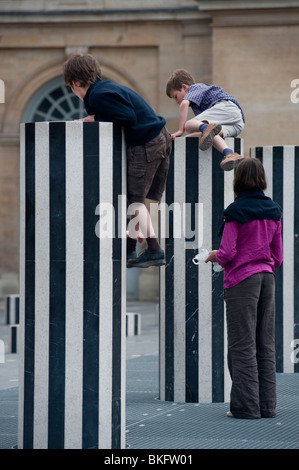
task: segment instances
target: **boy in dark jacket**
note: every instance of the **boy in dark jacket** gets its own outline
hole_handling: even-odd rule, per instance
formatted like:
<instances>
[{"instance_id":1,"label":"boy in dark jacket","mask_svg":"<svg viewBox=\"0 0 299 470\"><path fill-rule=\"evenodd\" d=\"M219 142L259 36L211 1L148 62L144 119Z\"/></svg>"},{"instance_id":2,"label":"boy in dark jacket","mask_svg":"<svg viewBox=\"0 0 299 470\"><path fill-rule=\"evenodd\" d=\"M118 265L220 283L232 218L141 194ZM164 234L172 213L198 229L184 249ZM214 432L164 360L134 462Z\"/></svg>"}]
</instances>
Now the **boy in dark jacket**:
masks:
<instances>
[{"instance_id":1,"label":"boy in dark jacket","mask_svg":"<svg viewBox=\"0 0 299 470\"><path fill-rule=\"evenodd\" d=\"M133 206L138 219L140 231L146 239L148 248L138 258L136 252L136 236L127 238L127 267L134 267L160 266L165 264L165 257L153 228L150 215L145 205L145 198L160 201L165 188L169 165L169 156L172 144L170 135L165 127L166 122L164 118L157 115L141 96L131 89L108 80L102 80L100 64L94 57L88 54L75 54L64 63L64 80L66 85L70 86L75 95L84 102L88 116L81 120L88 121L101 121L117 123L123 127L126 142L127 156L127 194L128 202Z\"/></svg>"}]
</instances>

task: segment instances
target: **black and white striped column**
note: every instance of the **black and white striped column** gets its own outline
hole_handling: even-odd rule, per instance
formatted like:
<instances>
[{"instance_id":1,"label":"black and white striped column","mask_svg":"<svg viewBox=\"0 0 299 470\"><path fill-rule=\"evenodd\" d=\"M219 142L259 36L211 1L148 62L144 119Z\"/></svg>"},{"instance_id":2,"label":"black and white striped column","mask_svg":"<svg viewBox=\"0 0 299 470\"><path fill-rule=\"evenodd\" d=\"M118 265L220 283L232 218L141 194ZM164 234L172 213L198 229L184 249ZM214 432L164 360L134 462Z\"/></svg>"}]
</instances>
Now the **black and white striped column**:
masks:
<instances>
[{"instance_id":1,"label":"black and white striped column","mask_svg":"<svg viewBox=\"0 0 299 470\"><path fill-rule=\"evenodd\" d=\"M141 334L141 317L140 313L128 312L126 314L126 336L137 336Z\"/></svg>"},{"instance_id":2,"label":"black and white striped column","mask_svg":"<svg viewBox=\"0 0 299 470\"><path fill-rule=\"evenodd\" d=\"M219 165L223 155L213 149L203 152L198 149L198 138L187 137L175 139L174 147L164 200L161 205L161 234L166 254L166 266L160 269L160 400L187 402L218 402L229 401L230 380L226 362L226 343L225 306L223 298L223 274L213 272L210 264L201 263L196 266L192 261L199 248L218 249L220 241L218 234L221 225L223 208L233 201L233 183L234 171L224 172ZM238 139L227 139L228 146L242 154L242 141ZM163 202L166 206L163 215Z\"/></svg>"},{"instance_id":3,"label":"black and white striped column","mask_svg":"<svg viewBox=\"0 0 299 470\"><path fill-rule=\"evenodd\" d=\"M12 324L10 325L9 326L9 333L8 348L8 352L11 353L18 353L19 351L18 345L19 341L18 339L19 335L19 324Z\"/></svg>"},{"instance_id":4,"label":"black and white striped column","mask_svg":"<svg viewBox=\"0 0 299 470\"><path fill-rule=\"evenodd\" d=\"M18 324L19 322L19 295L17 294L11 294L5 297L5 316L6 324Z\"/></svg>"},{"instance_id":5,"label":"black and white striped column","mask_svg":"<svg viewBox=\"0 0 299 470\"><path fill-rule=\"evenodd\" d=\"M299 288L299 210L299 146L265 146L251 149L250 155L261 160L265 169L267 181L267 190L264 192L283 208L282 226L283 248L283 262L280 268L276 270L276 354L277 372L299 372L299 356L298 352L299 340L299 298L298 294Z\"/></svg>"},{"instance_id":6,"label":"black and white striped column","mask_svg":"<svg viewBox=\"0 0 299 470\"><path fill-rule=\"evenodd\" d=\"M52 122L21 124L20 179L20 354L19 448L29 449L124 448L125 408L125 252L126 207L125 162L121 129L113 127L112 123Z\"/></svg>"}]
</instances>

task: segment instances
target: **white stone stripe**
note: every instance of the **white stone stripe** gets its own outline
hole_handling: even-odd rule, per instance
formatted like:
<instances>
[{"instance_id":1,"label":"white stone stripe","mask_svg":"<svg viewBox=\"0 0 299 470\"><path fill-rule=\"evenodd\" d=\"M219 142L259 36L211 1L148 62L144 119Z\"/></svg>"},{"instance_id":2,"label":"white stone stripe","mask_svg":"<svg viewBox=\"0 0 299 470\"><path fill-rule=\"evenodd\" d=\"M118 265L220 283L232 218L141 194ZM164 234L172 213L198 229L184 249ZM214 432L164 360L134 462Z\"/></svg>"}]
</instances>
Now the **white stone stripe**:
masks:
<instances>
[{"instance_id":1,"label":"white stone stripe","mask_svg":"<svg viewBox=\"0 0 299 470\"><path fill-rule=\"evenodd\" d=\"M228 368L227 359L227 347L228 349L227 340L227 332L226 309L226 305L224 301L224 402L230 402L231 379ZM224 208L225 208L234 201L233 183L234 179L234 171L230 171L228 172L224 172ZM235 140L232 138L226 138L227 146L235 151ZM241 141L241 147L240 154L243 155L243 141Z\"/></svg>"},{"instance_id":2,"label":"white stone stripe","mask_svg":"<svg viewBox=\"0 0 299 470\"><path fill-rule=\"evenodd\" d=\"M47 372L49 365L49 235L50 231L49 224L49 123L35 123L35 256L38 261L35 264L35 321L34 370L35 374L34 385L34 396L39 398L34 401L34 433L33 442L34 448L46 448L48 441L48 427L44 425L48 418L48 391L49 377Z\"/></svg>"},{"instance_id":3,"label":"white stone stripe","mask_svg":"<svg viewBox=\"0 0 299 470\"><path fill-rule=\"evenodd\" d=\"M106 424L111 423L112 411L112 349L113 319L112 315L113 309L113 284L112 286L113 272L112 248L113 239L109 237L99 239L100 254L99 293L99 310L100 314L99 323L99 448L111 448L112 431L110 426ZM100 204L104 203L112 206L113 202L113 143L112 123L100 123L99 163L100 161L99 176L100 186L99 198ZM106 231L112 233L112 227L108 227Z\"/></svg>"},{"instance_id":4,"label":"white stone stripe","mask_svg":"<svg viewBox=\"0 0 299 470\"><path fill-rule=\"evenodd\" d=\"M83 122L66 122L66 249L66 333L65 384L65 448L82 449L82 425L83 353L83 248Z\"/></svg>"},{"instance_id":5,"label":"white stone stripe","mask_svg":"<svg viewBox=\"0 0 299 470\"><path fill-rule=\"evenodd\" d=\"M159 321L159 335L160 339L159 356L159 385L160 391L159 396L160 400L165 400L166 372L166 347L165 343L166 335L166 298L165 294L166 288L166 279L165 266L160 266L159 287L159 291L160 295L159 302L159 308L160 312ZM161 232L161 236L160 243L161 247L164 251L166 257L166 244L163 232L166 225L166 211L159 211ZM161 207L166 203L165 191L161 200Z\"/></svg>"},{"instance_id":6,"label":"white stone stripe","mask_svg":"<svg viewBox=\"0 0 299 470\"><path fill-rule=\"evenodd\" d=\"M294 179L295 169L295 150L293 146L283 146L283 206L283 250L284 254L283 271L283 372L294 372L294 365L290 359L291 343L294 338L294 250L294 187L295 183Z\"/></svg>"},{"instance_id":7,"label":"white stone stripe","mask_svg":"<svg viewBox=\"0 0 299 470\"><path fill-rule=\"evenodd\" d=\"M231 203L234 201L233 185L234 175L234 171L224 171L224 208L225 208ZM228 147L234 150L234 139L231 138L227 138L226 140Z\"/></svg>"},{"instance_id":8,"label":"white stone stripe","mask_svg":"<svg viewBox=\"0 0 299 470\"><path fill-rule=\"evenodd\" d=\"M267 187L265 191L265 195L272 198L273 196L273 147L271 146L267 146L263 147L263 164L265 172L267 184Z\"/></svg>"},{"instance_id":9,"label":"white stone stripe","mask_svg":"<svg viewBox=\"0 0 299 470\"><path fill-rule=\"evenodd\" d=\"M20 191L20 204L19 251L19 268L20 272L19 287L20 298L19 311L20 318L19 320L20 324L19 339L19 380L20 388L19 386L18 427L18 447L19 449L23 448L23 438L24 416L24 387L21 385L24 384L24 336L25 328L24 324L25 306L25 241L26 201L25 165L25 124L20 124Z\"/></svg>"},{"instance_id":10,"label":"white stone stripe","mask_svg":"<svg viewBox=\"0 0 299 470\"><path fill-rule=\"evenodd\" d=\"M198 368L199 372L198 377L198 402L204 403L208 402L212 402L212 311L212 287L211 264L198 263ZM203 225L203 243L201 247L211 251L212 237L212 150L199 153L199 184L199 202L203 204L203 217L202 221Z\"/></svg>"},{"instance_id":11,"label":"white stone stripe","mask_svg":"<svg viewBox=\"0 0 299 470\"><path fill-rule=\"evenodd\" d=\"M122 202L120 219L121 225L120 233L122 238L121 261L121 279L122 291L121 295L122 315L122 332L121 353L120 357L121 363L121 395L124 399L121 405L121 440L120 445L123 450L126 445L125 429L126 417L126 408L125 404L126 388L126 324L125 320L126 312L126 228L127 224L126 193L127 184L126 183L127 179L126 154L126 147L124 131L122 131L122 197Z\"/></svg>"},{"instance_id":12,"label":"white stone stripe","mask_svg":"<svg viewBox=\"0 0 299 470\"><path fill-rule=\"evenodd\" d=\"M185 194L186 166L186 139L175 139L175 154L180 157L174 158L174 201L173 222L174 232L178 230L177 235L181 232L180 237L174 238L174 331L174 401L185 402L185 361L186 357L185 352L185 324L186 320L185 315L185 245L182 220L184 203L186 199Z\"/></svg>"}]
</instances>

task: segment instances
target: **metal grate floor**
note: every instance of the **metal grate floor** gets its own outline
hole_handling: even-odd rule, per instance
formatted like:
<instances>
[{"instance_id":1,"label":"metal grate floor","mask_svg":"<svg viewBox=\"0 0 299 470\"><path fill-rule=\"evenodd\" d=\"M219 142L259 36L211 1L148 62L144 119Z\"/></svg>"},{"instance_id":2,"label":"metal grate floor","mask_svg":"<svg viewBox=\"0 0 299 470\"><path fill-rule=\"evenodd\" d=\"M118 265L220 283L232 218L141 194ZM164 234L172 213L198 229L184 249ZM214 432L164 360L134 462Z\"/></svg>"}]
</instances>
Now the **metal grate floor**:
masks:
<instances>
[{"instance_id":1,"label":"metal grate floor","mask_svg":"<svg viewBox=\"0 0 299 470\"><path fill-rule=\"evenodd\" d=\"M158 399L158 356L150 356L133 359L127 362L126 444L129 449L299 449L299 374L277 374L278 401L276 418L255 420L241 420L227 417L226 412L229 408L228 403L199 404L163 402Z\"/></svg>"},{"instance_id":2,"label":"metal grate floor","mask_svg":"<svg viewBox=\"0 0 299 470\"><path fill-rule=\"evenodd\" d=\"M15 388L10 388L0 391L0 449L11 449L17 445L18 427L18 387L13 387Z\"/></svg>"},{"instance_id":3,"label":"metal grate floor","mask_svg":"<svg viewBox=\"0 0 299 470\"><path fill-rule=\"evenodd\" d=\"M299 449L299 374L277 374L277 417L272 419L242 420L227 417L228 403L199 404L163 402L158 399L158 378L159 374L158 353L159 349L157 315L155 304L137 302L130 305L129 310L142 313L141 335L127 338L126 409L126 446L128 450L137 449ZM18 419L18 354L7 354L5 364L0 364L0 449L11 449L17 447ZM1 338L6 332L7 328L2 321L0 325Z\"/></svg>"}]
</instances>

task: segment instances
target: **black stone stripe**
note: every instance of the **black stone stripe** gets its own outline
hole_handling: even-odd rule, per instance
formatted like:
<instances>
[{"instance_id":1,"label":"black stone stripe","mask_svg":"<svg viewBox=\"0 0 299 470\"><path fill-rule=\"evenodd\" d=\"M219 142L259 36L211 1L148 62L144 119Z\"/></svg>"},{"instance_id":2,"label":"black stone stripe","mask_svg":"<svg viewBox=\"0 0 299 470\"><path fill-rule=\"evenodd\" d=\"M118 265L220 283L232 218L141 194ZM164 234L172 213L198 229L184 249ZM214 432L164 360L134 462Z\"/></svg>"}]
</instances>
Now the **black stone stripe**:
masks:
<instances>
[{"instance_id":1,"label":"black stone stripe","mask_svg":"<svg viewBox=\"0 0 299 470\"><path fill-rule=\"evenodd\" d=\"M186 385L185 398L186 402L198 402L198 306L198 272L192 260L197 252L196 237L198 236L197 229L198 206L196 205L199 201L198 175L199 169L198 146L198 138L190 138L186 140L186 167L185 192L186 214L192 217L187 217L186 224L190 232L187 236L190 237L192 232L195 231L195 236L191 238L185 238L186 245L185 254L185 299L186 303L185 314L185 374ZM189 204L191 209L189 214L187 208ZM194 242L194 250L189 246ZM183 214L183 207L181 209Z\"/></svg>"},{"instance_id":2,"label":"black stone stripe","mask_svg":"<svg viewBox=\"0 0 299 470\"><path fill-rule=\"evenodd\" d=\"M255 148L255 158L258 158L263 164L263 147L259 147Z\"/></svg>"},{"instance_id":3,"label":"black stone stripe","mask_svg":"<svg viewBox=\"0 0 299 470\"><path fill-rule=\"evenodd\" d=\"M19 297L16 297L15 300L15 304L16 318L15 320L18 325L20 321L19 310L19 299L20 301Z\"/></svg>"},{"instance_id":4,"label":"black stone stripe","mask_svg":"<svg viewBox=\"0 0 299 470\"><path fill-rule=\"evenodd\" d=\"M241 139L239 138L235 138L234 141L234 152L235 152L241 155Z\"/></svg>"},{"instance_id":5,"label":"black stone stripe","mask_svg":"<svg viewBox=\"0 0 299 470\"><path fill-rule=\"evenodd\" d=\"M217 273L212 271L212 359L212 402L222 402L224 399L224 314L223 291L223 272ZM218 234L222 221L222 214L224 206L224 173L220 166L222 158L222 154L213 149L212 158L212 249L218 249L220 242Z\"/></svg>"},{"instance_id":6,"label":"black stone stripe","mask_svg":"<svg viewBox=\"0 0 299 470\"><path fill-rule=\"evenodd\" d=\"M138 314L135 314L134 317L134 334L137 335L138 335L138 330L139 318Z\"/></svg>"},{"instance_id":7,"label":"black stone stripe","mask_svg":"<svg viewBox=\"0 0 299 470\"><path fill-rule=\"evenodd\" d=\"M165 255L166 262L165 273L165 336L164 340L165 356L164 373L165 371L165 401L174 401L174 258L173 217L173 211L170 210L166 221L167 227L166 226ZM174 202L174 145L170 157L170 163L165 193L165 203L169 208Z\"/></svg>"},{"instance_id":8,"label":"black stone stripe","mask_svg":"<svg viewBox=\"0 0 299 470\"><path fill-rule=\"evenodd\" d=\"M94 211L99 203L99 127L98 123L83 123L83 153L84 157L83 164L84 198L84 275L83 298L83 379L82 442L83 449L89 449L98 448L98 423L99 401L99 240L95 232L95 228L97 221L97 216Z\"/></svg>"},{"instance_id":9,"label":"black stone stripe","mask_svg":"<svg viewBox=\"0 0 299 470\"><path fill-rule=\"evenodd\" d=\"M16 326L11 326L11 351L9 352L13 353L17 353L18 352L17 347L18 329L18 327Z\"/></svg>"},{"instance_id":10,"label":"black stone stripe","mask_svg":"<svg viewBox=\"0 0 299 470\"><path fill-rule=\"evenodd\" d=\"M122 159L122 129L118 126L114 124L113 127L113 158L113 190L112 194L114 211L115 211L114 226L114 230L115 236L113 240L113 260L121 260L122 247L121 238L121 233L119 233L120 226L119 221L121 217L121 213L118 211L120 210L118 197L122 195L126 197L126 188L123 188L122 181L122 170L123 166Z\"/></svg>"},{"instance_id":11,"label":"black stone stripe","mask_svg":"<svg viewBox=\"0 0 299 470\"><path fill-rule=\"evenodd\" d=\"M6 324L10 324L10 298L8 297L6 297L5 306L6 316L5 320Z\"/></svg>"},{"instance_id":12,"label":"black stone stripe","mask_svg":"<svg viewBox=\"0 0 299 470\"><path fill-rule=\"evenodd\" d=\"M298 296L299 288L299 227L299 166L299 148L298 145L295 149L295 172L294 203L294 264L294 339L299 341L299 294ZM296 361L294 365L294 372L299 372L299 361L298 348L295 344L297 354Z\"/></svg>"},{"instance_id":13,"label":"black stone stripe","mask_svg":"<svg viewBox=\"0 0 299 470\"><path fill-rule=\"evenodd\" d=\"M24 408L23 431L23 449L33 449L33 426L34 404L34 366L35 312L34 308L35 304L35 127L34 123L29 123L25 125L25 190L26 194L25 211L26 215L25 228L25 307L24 330Z\"/></svg>"},{"instance_id":14,"label":"black stone stripe","mask_svg":"<svg viewBox=\"0 0 299 470\"><path fill-rule=\"evenodd\" d=\"M65 122L50 122L49 128L50 192L50 286L49 313L49 393L48 416L48 449L64 449L65 389L65 312L66 270L66 207L65 190L66 186L65 179L66 175L65 158Z\"/></svg>"},{"instance_id":15,"label":"black stone stripe","mask_svg":"<svg viewBox=\"0 0 299 470\"><path fill-rule=\"evenodd\" d=\"M113 312L112 335L112 427L111 446L113 450L121 447L121 417L123 404L121 398L122 376L122 364L120 359L122 355L122 270L121 265L122 245L121 233L118 233L118 222L121 216L118 206L118 196L126 193L126 188L123 188L122 181L122 138L121 140L122 131L119 126L113 125L113 182L112 186L113 204L115 215L115 236L112 241L113 245L113 278L112 282L113 290Z\"/></svg>"},{"instance_id":16,"label":"black stone stripe","mask_svg":"<svg viewBox=\"0 0 299 470\"><path fill-rule=\"evenodd\" d=\"M276 308L275 323L275 332L276 354L276 368L277 372L283 372L283 326L283 269L282 265L275 271L275 304ZM276 202L283 208L283 186L284 182L283 165L283 147L273 147L273 192L272 199ZM283 225L284 221L282 216L282 237L283 235Z\"/></svg>"}]
</instances>

